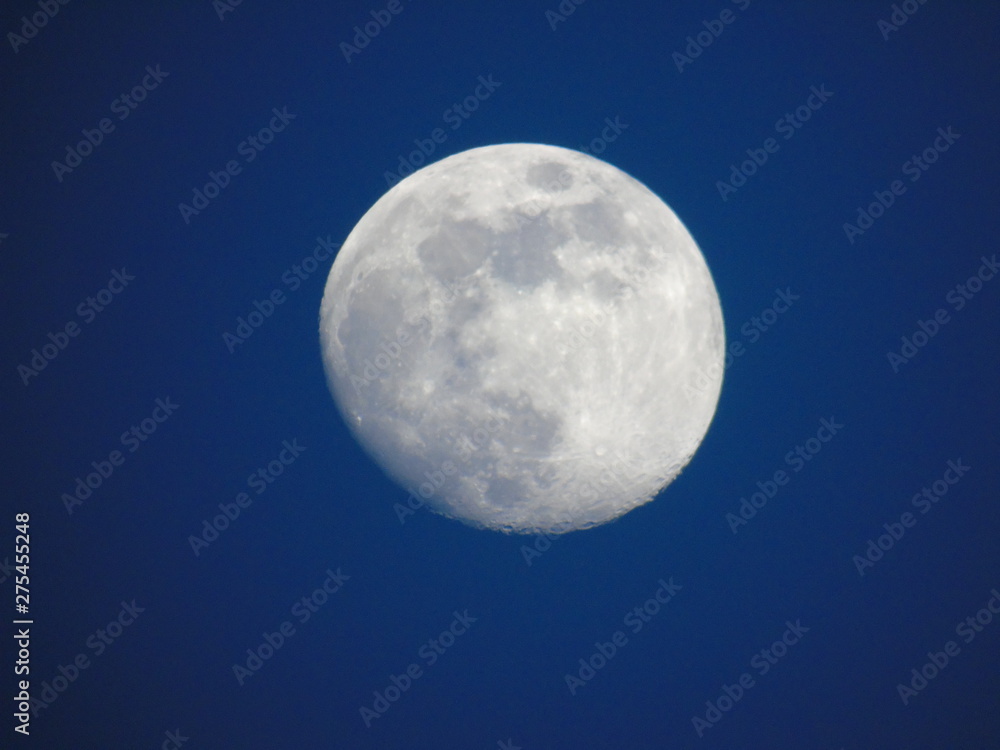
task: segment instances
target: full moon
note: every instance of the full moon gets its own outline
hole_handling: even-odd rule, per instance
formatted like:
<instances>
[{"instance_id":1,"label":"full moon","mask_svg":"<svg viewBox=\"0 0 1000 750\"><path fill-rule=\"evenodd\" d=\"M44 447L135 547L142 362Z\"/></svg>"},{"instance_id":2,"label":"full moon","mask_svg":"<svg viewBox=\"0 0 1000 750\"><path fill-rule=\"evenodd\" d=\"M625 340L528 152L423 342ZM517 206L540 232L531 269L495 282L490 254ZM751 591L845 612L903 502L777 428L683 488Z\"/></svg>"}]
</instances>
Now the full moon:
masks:
<instances>
[{"instance_id":1,"label":"full moon","mask_svg":"<svg viewBox=\"0 0 1000 750\"><path fill-rule=\"evenodd\" d=\"M579 152L547 145L517 143L474 148L446 158L405 177L374 204L347 237L331 269L320 310L320 340L328 383L343 418L371 457L408 492L409 508L426 507L476 527L520 533L560 533L603 524L653 499L690 462L714 415L721 387L725 341L720 301L699 246L672 210L643 184L610 164Z\"/></svg>"}]
</instances>

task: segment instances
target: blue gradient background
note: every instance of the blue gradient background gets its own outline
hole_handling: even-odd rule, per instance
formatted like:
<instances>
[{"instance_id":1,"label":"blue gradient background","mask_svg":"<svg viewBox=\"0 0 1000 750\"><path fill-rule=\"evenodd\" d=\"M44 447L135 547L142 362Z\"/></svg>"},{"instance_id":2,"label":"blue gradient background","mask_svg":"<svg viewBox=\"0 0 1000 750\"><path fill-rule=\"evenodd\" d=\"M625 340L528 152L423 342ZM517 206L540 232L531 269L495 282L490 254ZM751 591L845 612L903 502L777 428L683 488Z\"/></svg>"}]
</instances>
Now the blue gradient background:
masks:
<instances>
[{"instance_id":1,"label":"blue gradient background","mask_svg":"<svg viewBox=\"0 0 1000 750\"><path fill-rule=\"evenodd\" d=\"M13 559L14 512L31 513L32 692L54 677L133 598L144 613L32 723L30 739L13 733L12 577L3 580L5 748L157 748L177 728L190 748L498 748L792 748L994 748L1000 745L1000 624L989 625L906 707L895 689L1000 588L998 399L1000 280L991 281L897 374L885 357L962 282L998 250L998 6L985 2L929 2L885 41L876 24L893 13L889 3L728 3L585 2L553 31L545 14L553 2L411 3L348 64L338 47L384 3L244 2L221 19L207 0L173 4L69 3L19 51L0 49L3 86L0 277L2 311L4 490L0 559ZM421 511L401 525L392 508L406 499L352 440L327 391L318 348L317 314L329 261L232 355L221 339L325 236L339 243L386 188L384 175L474 89L480 74L503 84L431 157L492 143L530 141L580 148L617 115L629 128L600 156L645 183L676 211L702 247L722 299L728 339L748 346L727 372L715 421L693 462L659 499L604 527L562 537L528 566L521 549L535 540L474 530ZM957 457L973 469L862 578L851 560ZM846 427L735 536L724 519L828 416ZM170 75L72 174L57 182L50 165L156 63ZM123 265L136 280L26 387L16 369ZM307 449L208 549L195 556L187 539L294 437ZM862 237L849 244L842 227L947 125L962 136ZM71 516L59 498L166 396L180 408ZM297 118L188 226L177 208L270 119L273 107L287 107ZM820 84L835 94L736 194L723 202L715 185ZM358 711L418 658L419 648L466 609L478 621L368 730ZM574 697L563 679L619 628L629 643ZM700 739L690 721L745 671L757 684ZM241 687L231 668L287 619L295 635ZM622 618L670 576L683 589L638 635L623 627ZM350 581L303 625L289 615L293 603L322 583L327 568L342 569ZM681 73L671 57L726 7L736 20ZM788 619L810 630L766 675L759 676L749 660L781 635ZM801 298L753 344L740 331L787 287ZM0 30L16 32L37 4L6 3Z\"/></svg>"}]
</instances>

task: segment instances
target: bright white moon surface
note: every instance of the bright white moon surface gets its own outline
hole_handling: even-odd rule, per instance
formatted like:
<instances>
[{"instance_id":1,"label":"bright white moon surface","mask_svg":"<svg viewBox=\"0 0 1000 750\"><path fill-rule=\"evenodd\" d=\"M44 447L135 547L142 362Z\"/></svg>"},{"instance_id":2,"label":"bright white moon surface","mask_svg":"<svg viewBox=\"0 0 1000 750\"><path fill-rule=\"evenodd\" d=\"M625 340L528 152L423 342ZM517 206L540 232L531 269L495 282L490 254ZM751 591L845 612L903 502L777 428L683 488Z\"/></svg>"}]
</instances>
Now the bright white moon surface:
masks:
<instances>
[{"instance_id":1,"label":"bright white moon surface","mask_svg":"<svg viewBox=\"0 0 1000 750\"><path fill-rule=\"evenodd\" d=\"M689 463L713 419L721 388L725 341L720 301L701 250L673 211L644 185L610 164L576 151L539 144L504 144L466 150L419 170L393 187L363 216L344 243L331 269L320 310L320 337L327 378L340 412L366 451L410 494L407 502L478 527L521 533L564 532L603 524L653 499Z\"/></svg>"}]
</instances>

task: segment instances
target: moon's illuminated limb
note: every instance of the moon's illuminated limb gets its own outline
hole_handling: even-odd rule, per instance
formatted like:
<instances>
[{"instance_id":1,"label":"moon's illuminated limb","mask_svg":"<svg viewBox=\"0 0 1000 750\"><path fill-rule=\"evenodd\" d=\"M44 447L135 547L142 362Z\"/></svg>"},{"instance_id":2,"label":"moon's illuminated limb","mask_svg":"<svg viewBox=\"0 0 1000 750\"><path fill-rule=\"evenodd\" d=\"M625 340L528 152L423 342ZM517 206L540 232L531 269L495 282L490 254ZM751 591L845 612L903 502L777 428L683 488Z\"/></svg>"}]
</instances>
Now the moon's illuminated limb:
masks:
<instances>
[{"instance_id":1,"label":"moon's illuminated limb","mask_svg":"<svg viewBox=\"0 0 1000 750\"><path fill-rule=\"evenodd\" d=\"M698 246L674 213L645 186L611 165L578 152L538 144L505 144L464 151L420 170L391 189L361 219L340 250L327 282L320 315L321 346L330 387L346 421L375 460L402 485L423 496L434 510L477 526L520 532L585 528L606 522L653 498L690 461L714 414L721 385L724 339L721 309L712 279Z\"/></svg>"}]
</instances>

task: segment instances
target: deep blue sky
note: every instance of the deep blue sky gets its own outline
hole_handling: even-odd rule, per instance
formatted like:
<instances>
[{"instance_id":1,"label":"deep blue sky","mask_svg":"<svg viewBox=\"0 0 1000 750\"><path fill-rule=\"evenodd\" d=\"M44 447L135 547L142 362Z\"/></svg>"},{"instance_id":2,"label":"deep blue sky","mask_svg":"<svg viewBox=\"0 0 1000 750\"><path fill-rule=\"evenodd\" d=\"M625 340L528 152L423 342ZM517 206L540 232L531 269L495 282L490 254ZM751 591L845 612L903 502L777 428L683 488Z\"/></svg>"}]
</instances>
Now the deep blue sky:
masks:
<instances>
[{"instance_id":1,"label":"deep blue sky","mask_svg":"<svg viewBox=\"0 0 1000 750\"><path fill-rule=\"evenodd\" d=\"M990 2L927 2L895 31L877 26L893 14L891 3L659 2L588 0L552 28L553 2L410 2L348 63L340 46L387 3L243 3L223 16L206 0L172 5L68 2L25 44L4 42L0 246L5 496L0 561L14 563L14 513L30 513L31 691L36 698L81 653L90 665L32 720L28 740L13 732L12 577L3 579L5 716L0 747L155 748L178 729L188 748L500 748L814 748L992 748L1000 745L1000 622L994 619L967 643L955 626L985 607L1000 584L999 279L986 280L958 310L958 288L998 253L998 8ZM536 540L477 531L422 511L401 525L392 508L406 497L356 445L328 396L318 348L317 315L329 259L294 291L281 280L323 238L339 244L386 188L385 174L438 126L448 133L432 160L476 146L520 140L583 148L615 117L628 126L600 156L645 183L674 209L700 244L719 288L729 341L745 345L727 372L715 421L690 466L657 500L604 527L561 537L528 566L520 548ZM283 304L232 354L222 337L276 288L286 292ZM735 535L725 517L779 469L792 477ZM196 557L188 538L246 490L254 502ZM60 496L117 449L124 461L71 515ZM620 629L628 643L573 696L564 679ZM296 632L241 686L232 668L287 620ZM691 722L746 672L755 684L700 739ZM205 209L186 223L177 207L234 159L241 168ZM414 662L423 672L367 730L359 712ZM961 650L906 706L897 689L951 640ZM868 230L849 241L844 225L897 179L905 190ZM862 577L853 558L909 510L913 524ZM672 577L681 590L636 634L622 619ZM70 322L77 334L26 386L20 367ZM304 623L291 607L323 583L329 568L350 578ZM259 496L246 477L282 454L284 440L306 448ZM767 162L724 201L717 183L773 137ZM925 515L911 500L959 460L969 468ZM501 85L455 130L443 114L474 91L481 75ZM477 620L430 666L420 649L466 611ZM948 318L896 372L888 357L941 308ZM155 413L157 398L178 406L132 454L119 436ZM789 621L809 629L764 675L751 660L785 633ZM816 435L824 418L844 425L797 473L785 456ZM680 72L674 55L729 8L721 34ZM107 117L100 144L69 173L52 167ZM778 289L799 297L762 335L748 333ZM775 125L809 100L812 87L833 93L793 132ZM21 0L5 3L0 31L16 33L40 5ZM275 108L294 116L262 151L240 144L271 122ZM100 312L77 311L122 271L133 278ZM98 634L132 601L144 610L103 649ZM915 182L911 161L936 141L943 150ZM119 97L144 81L151 88L125 119Z\"/></svg>"}]
</instances>

